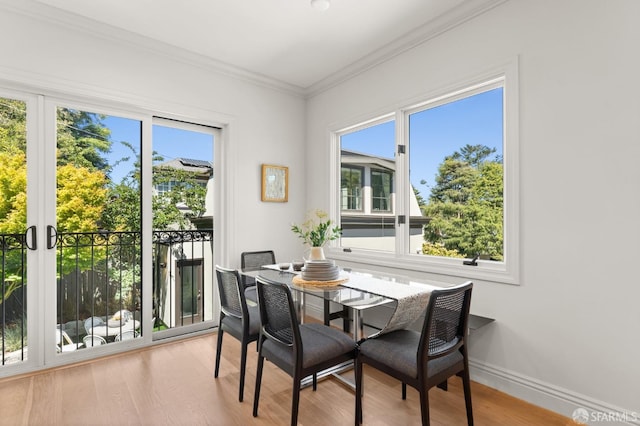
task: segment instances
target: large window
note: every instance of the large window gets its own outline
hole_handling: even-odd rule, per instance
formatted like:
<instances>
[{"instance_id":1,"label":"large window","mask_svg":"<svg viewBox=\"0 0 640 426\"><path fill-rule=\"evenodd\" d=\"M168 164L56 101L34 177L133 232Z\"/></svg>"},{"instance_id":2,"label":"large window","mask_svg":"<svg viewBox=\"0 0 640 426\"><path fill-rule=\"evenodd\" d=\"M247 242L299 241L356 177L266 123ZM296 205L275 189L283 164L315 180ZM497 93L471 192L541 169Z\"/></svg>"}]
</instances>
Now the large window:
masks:
<instances>
[{"instance_id":1,"label":"large window","mask_svg":"<svg viewBox=\"0 0 640 426\"><path fill-rule=\"evenodd\" d=\"M380 252L395 252L394 258L414 268L421 265L433 272L449 273L464 270L466 275L483 277L509 282L517 281L517 115L515 91L508 92L507 75L515 76L511 71L498 77L466 85L394 111L383 117L336 132L341 171L341 224L344 232L340 242L342 250L334 254L352 259L360 256L385 259ZM364 205L358 217L345 210L345 171L355 164L365 170Z\"/></svg>"},{"instance_id":2,"label":"large window","mask_svg":"<svg viewBox=\"0 0 640 426\"><path fill-rule=\"evenodd\" d=\"M341 211L342 243L343 247L389 252L395 250L396 238L395 219L393 210L392 176L395 171L395 122L387 117L372 123L360 126L340 135L341 201ZM345 197L357 192L358 196ZM346 200L353 203L344 205Z\"/></svg>"}]
</instances>

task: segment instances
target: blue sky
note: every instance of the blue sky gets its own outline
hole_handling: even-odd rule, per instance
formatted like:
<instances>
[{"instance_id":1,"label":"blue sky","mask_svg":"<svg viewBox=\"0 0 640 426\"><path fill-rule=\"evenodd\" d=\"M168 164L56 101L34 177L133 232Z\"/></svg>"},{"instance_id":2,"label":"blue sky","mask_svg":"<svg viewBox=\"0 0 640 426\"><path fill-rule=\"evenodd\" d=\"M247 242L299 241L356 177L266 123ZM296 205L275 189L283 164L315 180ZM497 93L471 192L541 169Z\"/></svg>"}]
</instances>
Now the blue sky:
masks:
<instances>
[{"instance_id":1,"label":"blue sky","mask_svg":"<svg viewBox=\"0 0 640 426\"><path fill-rule=\"evenodd\" d=\"M496 155L502 156L503 134L502 88L498 88L440 106L412 114L410 118L409 141L410 167L411 183L426 197L434 184L438 168L445 156L450 155L467 144L473 145L482 144L496 149ZM391 121L342 136L341 140L342 148L394 159L395 147L395 123ZM422 179L426 181L426 185L421 184Z\"/></svg>"},{"instance_id":2,"label":"blue sky","mask_svg":"<svg viewBox=\"0 0 640 426\"><path fill-rule=\"evenodd\" d=\"M196 159L213 162L213 138L211 134L167 127L158 125L153 125L153 151L164 157L164 161L169 161L175 158L185 158ZM124 141L136 147L139 154L141 142L140 135L140 121L112 116L109 116L102 122L111 129L112 152L108 155L109 163L114 164L119 160L125 157L130 157L128 161L119 163L112 171L111 177L114 182L119 182L127 173L131 171L135 160L135 154L121 142Z\"/></svg>"},{"instance_id":3,"label":"blue sky","mask_svg":"<svg viewBox=\"0 0 640 426\"><path fill-rule=\"evenodd\" d=\"M467 144L480 144L496 148L496 155L502 155L503 133L502 88L498 88L440 106L412 114L410 120L410 156L411 182L424 196L428 196L431 186L434 185L438 167L444 158ZM213 152L212 135L155 125L153 129L153 150L164 157L166 161L179 157L203 160L213 162ZM342 147L348 149L388 158L394 158L395 146L395 122L388 122L345 135L341 139ZM115 167L112 173L112 179L117 182L131 169L135 156L119 141L126 141L137 147L140 147L140 121L111 116L103 121L111 129L112 153L108 156L111 164L124 157L131 156L130 160ZM426 185L421 184L422 179L426 181Z\"/></svg>"}]
</instances>

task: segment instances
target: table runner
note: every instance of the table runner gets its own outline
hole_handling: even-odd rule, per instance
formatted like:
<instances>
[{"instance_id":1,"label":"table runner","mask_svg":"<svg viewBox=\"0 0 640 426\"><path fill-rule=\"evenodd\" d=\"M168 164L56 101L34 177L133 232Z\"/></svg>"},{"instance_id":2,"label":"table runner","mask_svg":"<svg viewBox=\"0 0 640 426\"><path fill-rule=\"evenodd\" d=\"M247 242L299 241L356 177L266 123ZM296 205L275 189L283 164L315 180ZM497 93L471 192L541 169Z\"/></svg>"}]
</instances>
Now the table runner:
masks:
<instances>
[{"instance_id":1,"label":"table runner","mask_svg":"<svg viewBox=\"0 0 640 426\"><path fill-rule=\"evenodd\" d=\"M437 288L436 286L425 285L418 288L388 280L376 278L367 274L348 273L348 281L340 285L342 286L364 291L392 299L397 301L396 307L386 325L378 332L373 335L381 335L396 330L405 329L418 319L425 310L428 303L431 291Z\"/></svg>"}]
</instances>

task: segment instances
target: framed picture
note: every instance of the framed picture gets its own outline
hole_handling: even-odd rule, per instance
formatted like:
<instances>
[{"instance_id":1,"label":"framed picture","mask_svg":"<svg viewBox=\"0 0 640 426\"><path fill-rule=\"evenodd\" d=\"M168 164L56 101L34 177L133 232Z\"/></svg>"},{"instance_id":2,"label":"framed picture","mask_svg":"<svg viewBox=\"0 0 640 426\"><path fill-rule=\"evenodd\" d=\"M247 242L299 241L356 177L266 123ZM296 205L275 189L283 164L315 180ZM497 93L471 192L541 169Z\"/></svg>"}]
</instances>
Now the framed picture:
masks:
<instances>
[{"instance_id":1,"label":"framed picture","mask_svg":"<svg viewBox=\"0 0 640 426\"><path fill-rule=\"evenodd\" d=\"M269 202L288 202L288 167L274 165L262 164L262 201Z\"/></svg>"}]
</instances>

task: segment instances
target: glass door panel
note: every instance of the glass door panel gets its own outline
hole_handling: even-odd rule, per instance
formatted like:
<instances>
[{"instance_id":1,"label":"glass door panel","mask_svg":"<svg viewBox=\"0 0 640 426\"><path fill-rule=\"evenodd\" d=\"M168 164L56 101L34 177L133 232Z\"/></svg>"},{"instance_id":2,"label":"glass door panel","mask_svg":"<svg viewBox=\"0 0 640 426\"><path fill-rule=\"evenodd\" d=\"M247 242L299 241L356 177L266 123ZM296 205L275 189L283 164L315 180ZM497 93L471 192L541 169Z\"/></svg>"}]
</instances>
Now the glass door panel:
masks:
<instances>
[{"instance_id":1,"label":"glass door panel","mask_svg":"<svg viewBox=\"0 0 640 426\"><path fill-rule=\"evenodd\" d=\"M153 129L153 194L152 199L153 221L153 307L156 320L154 330L172 329L212 320L214 316L213 251L213 157L215 128L162 119L155 119Z\"/></svg>"},{"instance_id":2,"label":"glass door panel","mask_svg":"<svg viewBox=\"0 0 640 426\"><path fill-rule=\"evenodd\" d=\"M48 227L47 244L56 249L57 305L57 327L61 335L60 339L66 341L64 352L122 340L127 336L137 337L141 328L141 307L142 289L141 284L141 184L140 179L141 121L74 109L59 107L57 111L56 228Z\"/></svg>"},{"instance_id":3,"label":"glass door panel","mask_svg":"<svg viewBox=\"0 0 640 426\"><path fill-rule=\"evenodd\" d=\"M25 101L0 97L0 366L16 364L26 360L28 355L27 344L27 248L35 249L33 229L27 232L27 105Z\"/></svg>"}]
</instances>

